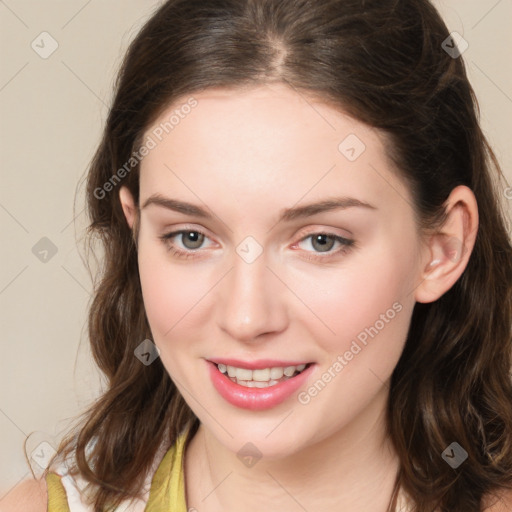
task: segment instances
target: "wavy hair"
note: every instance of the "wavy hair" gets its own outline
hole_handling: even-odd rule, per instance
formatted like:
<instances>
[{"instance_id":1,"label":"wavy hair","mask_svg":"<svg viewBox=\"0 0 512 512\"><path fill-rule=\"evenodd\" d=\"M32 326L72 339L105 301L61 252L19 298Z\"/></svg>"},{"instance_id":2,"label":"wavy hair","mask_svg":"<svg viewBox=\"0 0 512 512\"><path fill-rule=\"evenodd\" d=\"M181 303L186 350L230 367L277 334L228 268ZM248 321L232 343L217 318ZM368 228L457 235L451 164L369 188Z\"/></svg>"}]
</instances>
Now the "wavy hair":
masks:
<instances>
[{"instance_id":1,"label":"wavy hair","mask_svg":"<svg viewBox=\"0 0 512 512\"><path fill-rule=\"evenodd\" d=\"M199 422L180 394L159 359L147 367L134 357L134 349L151 334L144 309L137 263L136 238L125 220L118 193L120 179L139 203L139 164L126 165L141 146L143 134L171 103L211 87L242 88L279 81L306 95L315 96L388 135L391 145L388 152L411 191L420 229L433 231L443 220L445 201L454 187L466 184L476 196L480 223L475 245L464 273L448 292L431 304L416 303L405 347L392 376L387 413L388 430L401 462L398 484L411 496L416 511L479 512L485 497L512 486L512 386L510 377L512 336L512 247L506 228L506 214L500 199L506 181L479 124L479 108L461 57L453 58L442 47L450 32L429 0L171 0L164 2L135 37L126 54L115 85L115 92L102 138L87 175L88 236L91 244L99 241L103 252L88 318L88 332L94 358L106 378L106 388L77 427L61 444L59 455L75 454L75 472L88 481L95 510L105 510L139 494L161 444L169 446L186 426L196 430ZM468 452L468 459L455 471L440 456L454 440Z\"/></svg>"}]
</instances>

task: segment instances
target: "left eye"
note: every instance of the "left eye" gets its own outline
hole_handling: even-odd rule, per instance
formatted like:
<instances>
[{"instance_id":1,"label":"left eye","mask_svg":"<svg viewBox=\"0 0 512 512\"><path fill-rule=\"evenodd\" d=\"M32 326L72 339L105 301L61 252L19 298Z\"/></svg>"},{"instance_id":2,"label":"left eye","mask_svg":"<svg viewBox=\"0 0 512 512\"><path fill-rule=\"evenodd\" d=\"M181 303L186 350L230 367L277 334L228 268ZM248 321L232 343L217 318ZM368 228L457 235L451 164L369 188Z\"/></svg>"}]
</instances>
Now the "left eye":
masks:
<instances>
[{"instance_id":1,"label":"left eye","mask_svg":"<svg viewBox=\"0 0 512 512\"><path fill-rule=\"evenodd\" d=\"M310 240L310 246L317 252L321 253L330 252L336 243L341 244L343 247L352 245L354 240L350 240L337 235L324 233L315 233L303 238L298 244L299 245L304 242Z\"/></svg>"}]
</instances>

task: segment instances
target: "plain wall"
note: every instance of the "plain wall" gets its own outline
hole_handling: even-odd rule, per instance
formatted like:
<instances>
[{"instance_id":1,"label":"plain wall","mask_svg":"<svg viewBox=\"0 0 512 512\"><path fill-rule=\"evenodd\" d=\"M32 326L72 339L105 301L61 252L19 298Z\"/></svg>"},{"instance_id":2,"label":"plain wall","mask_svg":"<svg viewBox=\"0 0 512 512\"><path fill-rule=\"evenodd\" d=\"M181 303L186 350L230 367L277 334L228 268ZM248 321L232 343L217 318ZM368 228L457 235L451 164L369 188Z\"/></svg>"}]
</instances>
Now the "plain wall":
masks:
<instances>
[{"instance_id":1,"label":"plain wall","mask_svg":"<svg viewBox=\"0 0 512 512\"><path fill-rule=\"evenodd\" d=\"M63 430L99 391L100 379L88 353L85 326L91 283L76 246L86 225L82 180L99 139L110 101L114 77L124 49L145 20L161 2L153 0L92 0L42 1L6 0L0 3L1 64L0 71L0 138L1 160L0 219L3 236L0 251L0 306L2 325L0 368L0 497L19 481L30 474L23 452L23 442L32 432L27 445L29 451L44 441L55 446ZM481 107L481 121L501 163L508 180L512 184L512 146L509 141L512 125L512 70L510 65L512 4L509 0L446 0L436 2L450 30L460 32L470 45L463 56ZM48 32L58 44L57 50L45 59L55 43L41 32ZM512 188L507 201L504 191L504 202L512 207ZM76 212L73 207L77 190Z\"/></svg>"}]
</instances>

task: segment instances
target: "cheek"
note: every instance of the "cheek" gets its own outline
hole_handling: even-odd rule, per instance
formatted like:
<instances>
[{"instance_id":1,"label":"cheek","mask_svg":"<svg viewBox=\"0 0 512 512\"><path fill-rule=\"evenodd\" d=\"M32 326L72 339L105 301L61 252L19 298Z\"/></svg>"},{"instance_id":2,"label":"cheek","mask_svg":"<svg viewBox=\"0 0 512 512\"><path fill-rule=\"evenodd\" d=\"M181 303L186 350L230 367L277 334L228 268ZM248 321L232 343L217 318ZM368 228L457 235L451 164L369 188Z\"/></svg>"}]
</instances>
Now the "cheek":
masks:
<instances>
[{"instance_id":1,"label":"cheek","mask_svg":"<svg viewBox=\"0 0 512 512\"><path fill-rule=\"evenodd\" d=\"M307 406L308 417L325 418L327 407L332 421L328 424L322 419L322 425L333 430L339 429L339 421L345 421L357 414L379 393L393 372L403 350L415 301L411 292L414 273L414 258L404 257L402 249L397 250L390 245L382 245L380 250L375 249L370 255L336 270L327 271L306 282L304 276L298 277L298 282L303 279L300 292L308 299L308 305L322 319L323 325L314 316L308 323L314 340L323 353L318 370L309 387L303 389L297 397L299 404ZM335 333L330 332L325 325Z\"/></svg>"},{"instance_id":2,"label":"cheek","mask_svg":"<svg viewBox=\"0 0 512 512\"><path fill-rule=\"evenodd\" d=\"M207 280L201 278L196 266L192 265L182 265L171 262L171 256L167 255L165 247L154 243L146 243L142 241L139 245L139 271L145 310L156 343L160 346L163 342L170 343L180 330L187 329L191 332L193 325L197 325L199 320L197 315L201 315L202 303L206 298L212 285Z\"/></svg>"},{"instance_id":3,"label":"cheek","mask_svg":"<svg viewBox=\"0 0 512 512\"><path fill-rule=\"evenodd\" d=\"M325 351L329 353L331 358L333 354L343 354L347 351L358 352L357 344L363 349L370 345L371 340L379 340L381 355L397 357L402 347L407 331L411 312L414 305L413 288L415 261L408 254L415 254L412 245L409 253L404 248L382 242L375 244L372 250L359 254L354 253L336 267L320 269L314 272L297 274L291 278L296 285L297 296L304 298L304 302L315 315L304 316L314 332L315 338Z\"/></svg>"}]
</instances>

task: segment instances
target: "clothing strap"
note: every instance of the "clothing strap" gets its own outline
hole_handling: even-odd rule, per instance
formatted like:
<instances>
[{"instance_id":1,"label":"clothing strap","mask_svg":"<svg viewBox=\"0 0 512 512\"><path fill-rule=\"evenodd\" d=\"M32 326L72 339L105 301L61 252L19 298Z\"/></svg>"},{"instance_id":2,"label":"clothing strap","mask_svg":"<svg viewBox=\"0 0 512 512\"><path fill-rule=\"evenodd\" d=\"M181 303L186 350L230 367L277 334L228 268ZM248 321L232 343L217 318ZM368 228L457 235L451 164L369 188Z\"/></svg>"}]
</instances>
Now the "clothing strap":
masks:
<instances>
[{"instance_id":1,"label":"clothing strap","mask_svg":"<svg viewBox=\"0 0 512 512\"><path fill-rule=\"evenodd\" d=\"M48 512L70 512L66 492L64 487L61 481L61 477L55 473L48 473L45 478L47 486L47 491L48 499L47 508Z\"/></svg>"},{"instance_id":2,"label":"clothing strap","mask_svg":"<svg viewBox=\"0 0 512 512\"><path fill-rule=\"evenodd\" d=\"M156 471L152 481L149 498L144 512L159 512L163 511L174 512L187 512L185 496L184 473L184 459L183 455L186 437L186 433L182 433L178 438L176 442L166 454L162 460Z\"/></svg>"}]
</instances>

